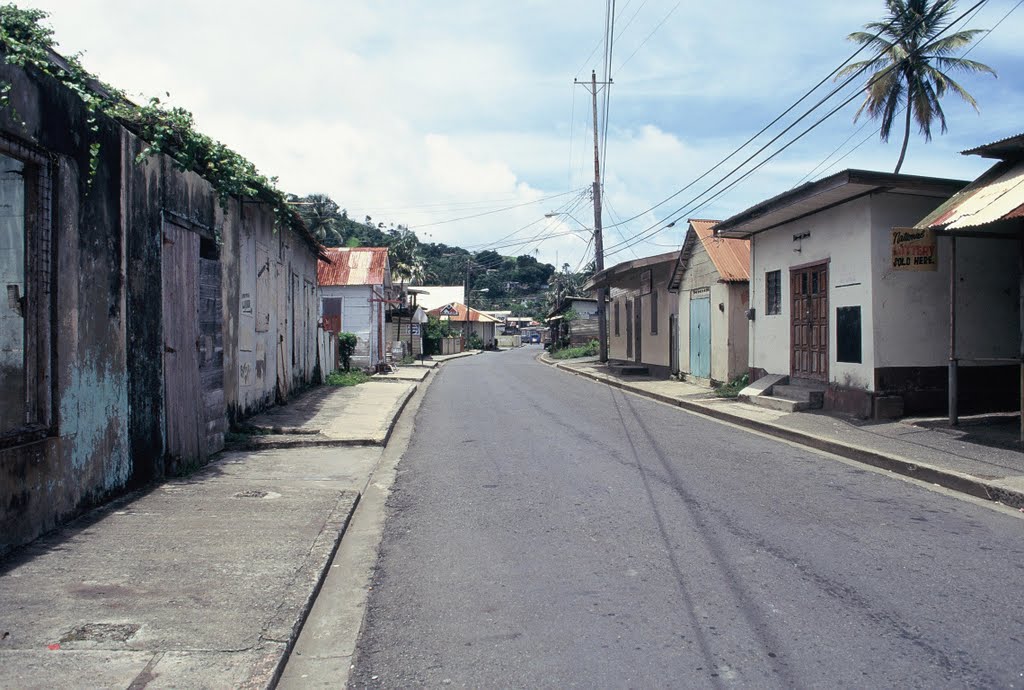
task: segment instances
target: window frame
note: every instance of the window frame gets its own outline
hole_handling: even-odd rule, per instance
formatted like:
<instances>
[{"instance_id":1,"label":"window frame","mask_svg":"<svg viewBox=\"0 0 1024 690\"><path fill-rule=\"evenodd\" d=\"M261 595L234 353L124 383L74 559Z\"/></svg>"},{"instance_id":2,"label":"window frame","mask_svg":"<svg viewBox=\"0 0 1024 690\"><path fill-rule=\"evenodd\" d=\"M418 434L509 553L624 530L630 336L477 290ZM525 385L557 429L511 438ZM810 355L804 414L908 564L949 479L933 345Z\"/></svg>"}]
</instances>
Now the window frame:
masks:
<instances>
[{"instance_id":1,"label":"window frame","mask_svg":"<svg viewBox=\"0 0 1024 690\"><path fill-rule=\"evenodd\" d=\"M0 431L0 448L6 448L42 439L53 434L55 421L53 386L53 328L54 272L53 211L55 164L52 156L0 132L0 154L19 161L24 165L23 174L25 185L25 211L24 234L25 259L24 330L25 420L23 425Z\"/></svg>"},{"instance_id":2,"label":"window frame","mask_svg":"<svg viewBox=\"0 0 1024 690\"><path fill-rule=\"evenodd\" d=\"M765 272L765 316L777 315L781 315L782 311L782 273L780 268L775 270ZM774 286L772 279L774 275Z\"/></svg>"}]
</instances>

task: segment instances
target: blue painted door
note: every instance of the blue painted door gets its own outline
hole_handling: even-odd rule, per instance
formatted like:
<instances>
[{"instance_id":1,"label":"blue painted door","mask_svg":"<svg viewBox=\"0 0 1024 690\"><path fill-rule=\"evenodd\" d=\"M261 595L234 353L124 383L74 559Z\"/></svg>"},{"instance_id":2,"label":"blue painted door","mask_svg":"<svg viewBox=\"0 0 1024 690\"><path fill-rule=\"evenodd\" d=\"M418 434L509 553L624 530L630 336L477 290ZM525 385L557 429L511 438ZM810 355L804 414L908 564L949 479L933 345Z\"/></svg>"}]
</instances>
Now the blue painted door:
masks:
<instances>
[{"instance_id":1,"label":"blue painted door","mask_svg":"<svg viewBox=\"0 0 1024 690\"><path fill-rule=\"evenodd\" d=\"M702 378L710 378L711 341L710 324L710 294L705 294L700 296L691 297L690 304L689 341L690 351L690 375Z\"/></svg>"}]
</instances>

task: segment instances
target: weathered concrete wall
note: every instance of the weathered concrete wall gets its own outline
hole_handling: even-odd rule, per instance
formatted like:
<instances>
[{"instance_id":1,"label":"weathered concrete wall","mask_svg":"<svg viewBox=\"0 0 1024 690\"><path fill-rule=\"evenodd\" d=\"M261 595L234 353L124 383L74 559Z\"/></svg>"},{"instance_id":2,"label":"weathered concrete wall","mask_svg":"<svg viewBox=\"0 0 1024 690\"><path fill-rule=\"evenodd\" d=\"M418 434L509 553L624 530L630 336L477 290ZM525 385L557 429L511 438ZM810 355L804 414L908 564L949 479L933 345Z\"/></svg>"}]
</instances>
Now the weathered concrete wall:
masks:
<instances>
[{"instance_id":1,"label":"weathered concrete wall","mask_svg":"<svg viewBox=\"0 0 1024 690\"><path fill-rule=\"evenodd\" d=\"M225 331L225 395L230 419L236 421L288 397L293 390L313 383L317 367L316 268L317 257L312 247L289 229L275 230L273 210L265 205L231 200L226 209L218 209L217 226L221 234L221 259L224 278L222 285Z\"/></svg>"},{"instance_id":2,"label":"weathered concrete wall","mask_svg":"<svg viewBox=\"0 0 1024 690\"><path fill-rule=\"evenodd\" d=\"M0 79L12 82L11 107L0 112L0 151L9 156L43 161L50 181L49 219L36 223L47 237L27 250L40 289L27 295L30 304L47 304L25 327L44 351L35 355L29 404L39 409L39 422L0 436L0 555L119 493L200 461L222 443L226 407L236 416L259 409L313 381L317 365L315 246L292 231L275 232L273 212L261 204L232 202L224 209L211 185L194 173L181 173L164 155L136 163L144 144L114 121L99 117L96 132L90 130L87 112L78 97L45 75L0 63ZM164 304L163 281L167 221L202 237L198 274L212 270L221 301L190 284L202 311L195 316L203 336L195 342L204 371L197 372L196 380L217 390L196 397L203 454L169 465L167 453ZM263 265L269 267L261 296L263 309L244 314L257 290L256 276ZM245 366L264 368L261 379L251 382L241 374ZM95 168L90 173L92 144L99 144ZM221 320L211 309L222 309L221 332L207 332ZM256 324L260 312L267 315L266 323Z\"/></svg>"},{"instance_id":3,"label":"weathered concrete wall","mask_svg":"<svg viewBox=\"0 0 1024 690\"><path fill-rule=\"evenodd\" d=\"M121 196L121 129L112 122L100 120L98 130L85 139L87 113L78 99L49 79L0 63L0 78L12 83L12 107L0 112L0 127L5 147L29 146L49 161L52 189L49 249L43 257L32 256L37 270L45 272L45 289L51 290L52 314L34 320L27 328L49 330L51 355L53 377L35 381L35 393L52 396L53 408L26 444L7 436L0 440L0 554L17 546L125 487L132 475L131 448L128 431L129 399L126 349L124 237ZM99 143L99 165L90 179L90 143ZM28 294L28 300L40 299L41 294Z\"/></svg>"}]
</instances>

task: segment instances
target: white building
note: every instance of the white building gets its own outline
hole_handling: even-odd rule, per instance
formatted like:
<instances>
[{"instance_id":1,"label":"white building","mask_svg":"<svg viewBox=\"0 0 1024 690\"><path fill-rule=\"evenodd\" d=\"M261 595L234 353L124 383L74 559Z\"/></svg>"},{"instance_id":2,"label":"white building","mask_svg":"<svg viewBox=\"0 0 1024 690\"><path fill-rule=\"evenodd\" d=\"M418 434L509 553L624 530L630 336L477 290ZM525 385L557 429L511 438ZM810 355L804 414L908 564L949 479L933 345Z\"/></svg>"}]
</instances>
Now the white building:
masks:
<instances>
[{"instance_id":1,"label":"white building","mask_svg":"<svg viewBox=\"0 0 1024 690\"><path fill-rule=\"evenodd\" d=\"M784 375L824 387L824 407L869 418L945 410L950 312L949 237L903 232L964 186L961 181L853 170L847 170L764 201L718 224L716 235L751 240L751 260L749 361L752 380L768 374ZM970 408L972 390L981 406L999 377L993 377L992 360L1017 356L1018 255L993 242L961 239L957 246L958 351L962 354L960 400Z\"/></svg>"},{"instance_id":2,"label":"white building","mask_svg":"<svg viewBox=\"0 0 1024 690\"><path fill-rule=\"evenodd\" d=\"M320 317L323 329L334 333L351 332L357 336L357 346L350 365L356 368L371 369L386 359L386 314L392 294L392 286L387 248L358 247L354 248L330 248L326 250L329 262L321 260L318 267L318 277L320 296Z\"/></svg>"},{"instance_id":3,"label":"white building","mask_svg":"<svg viewBox=\"0 0 1024 690\"><path fill-rule=\"evenodd\" d=\"M426 311L436 309L448 304L455 303L466 304L465 289L461 284L453 286L416 286L416 304Z\"/></svg>"}]
</instances>

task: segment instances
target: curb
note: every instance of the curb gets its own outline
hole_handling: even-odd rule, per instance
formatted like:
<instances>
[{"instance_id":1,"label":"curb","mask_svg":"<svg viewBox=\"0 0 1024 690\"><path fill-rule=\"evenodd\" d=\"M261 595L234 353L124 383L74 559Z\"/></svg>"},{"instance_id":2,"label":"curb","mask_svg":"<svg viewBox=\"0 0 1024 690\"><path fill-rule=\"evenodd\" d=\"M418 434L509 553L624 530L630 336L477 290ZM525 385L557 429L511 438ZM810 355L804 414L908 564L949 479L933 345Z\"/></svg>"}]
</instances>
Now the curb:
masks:
<instances>
[{"instance_id":1,"label":"curb","mask_svg":"<svg viewBox=\"0 0 1024 690\"><path fill-rule=\"evenodd\" d=\"M268 653L241 687L246 688L271 688L277 685L300 633L324 584L332 562L362 497L359 491L342 491L335 508L327 518L304 561L296 571L287 590L288 594L297 591L303 592L290 600L286 598L279 606L277 614L269 621L261 636L261 642L285 645L277 651Z\"/></svg>"},{"instance_id":2,"label":"curb","mask_svg":"<svg viewBox=\"0 0 1024 690\"><path fill-rule=\"evenodd\" d=\"M846 444L827 438L732 414L723 410L636 388L624 382L608 379L575 369L540 356L538 360L559 370L617 388L692 412L747 428L788 441L840 456L851 460L983 499L995 501L1014 508L1024 508L1024 493L996 485L973 476L923 463L915 462L897 455L883 453L860 446Z\"/></svg>"},{"instance_id":3,"label":"curb","mask_svg":"<svg viewBox=\"0 0 1024 690\"><path fill-rule=\"evenodd\" d=\"M410 400L419 388L419 384L412 384L407 392L398 402L392 410L390 421L388 425L381 443L378 445L386 446L401 415L404 411Z\"/></svg>"}]
</instances>

